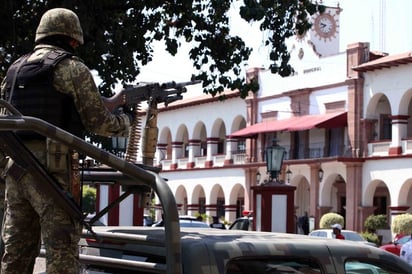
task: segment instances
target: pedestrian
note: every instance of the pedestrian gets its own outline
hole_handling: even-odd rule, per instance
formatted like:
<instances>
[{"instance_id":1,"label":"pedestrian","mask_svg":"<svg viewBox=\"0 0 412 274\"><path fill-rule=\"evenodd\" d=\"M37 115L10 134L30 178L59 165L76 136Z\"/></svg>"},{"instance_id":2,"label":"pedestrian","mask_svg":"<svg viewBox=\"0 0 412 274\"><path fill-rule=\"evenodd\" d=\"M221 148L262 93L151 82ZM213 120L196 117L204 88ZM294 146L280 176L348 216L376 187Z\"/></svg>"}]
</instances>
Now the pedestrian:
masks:
<instances>
[{"instance_id":1,"label":"pedestrian","mask_svg":"<svg viewBox=\"0 0 412 274\"><path fill-rule=\"evenodd\" d=\"M407 262L411 265L412 265L412 239L409 241L402 245L400 252L400 258L401 258ZM411 237L412 238L412 234Z\"/></svg>"},{"instance_id":2,"label":"pedestrian","mask_svg":"<svg viewBox=\"0 0 412 274\"><path fill-rule=\"evenodd\" d=\"M299 217L298 222L299 225L302 230L302 231L304 235L308 235L309 233L309 221L308 214L309 213L305 212L304 216Z\"/></svg>"},{"instance_id":3,"label":"pedestrian","mask_svg":"<svg viewBox=\"0 0 412 274\"><path fill-rule=\"evenodd\" d=\"M24 115L40 118L72 134L82 138L87 131L101 136L127 136L132 117L127 114L112 114L105 106L89 69L75 54L75 49L84 42L82 29L77 15L69 9L58 8L49 10L44 13L36 30L34 50L23 56L11 65L2 84L1 92L2 98L10 102ZM51 274L79 274L78 245L82 228L80 223L69 216L66 212L56 205L51 197L33 187L34 177L16 164L10 159L6 168L5 201L5 215L2 232L5 249L1 264L1 274L15 273L24 274L32 274L35 260L38 255L42 238L46 251L46 273ZM74 184L70 178L72 150L64 145L30 131L16 132L16 134L56 180L66 192L79 193L78 189L70 189Z\"/></svg>"},{"instance_id":4,"label":"pedestrian","mask_svg":"<svg viewBox=\"0 0 412 274\"><path fill-rule=\"evenodd\" d=\"M339 224L335 224L331 226L333 230L333 234L334 234L336 239L339 239L344 240L345 238L343 234L342 236L341 229L342 231L342 226Z\"/></svg>"},{"instance_id":5,"label":"pedestrian","mask_svg":"<svg viewBox=\"0 0 412 274\"><path fill-rule=\"evenodd\" d=\"M216 216L213 216L213 221L210 225L211 228L224 229L226 229L225 225L218 220L220 219Z\"/></svg>"}]
</instances>

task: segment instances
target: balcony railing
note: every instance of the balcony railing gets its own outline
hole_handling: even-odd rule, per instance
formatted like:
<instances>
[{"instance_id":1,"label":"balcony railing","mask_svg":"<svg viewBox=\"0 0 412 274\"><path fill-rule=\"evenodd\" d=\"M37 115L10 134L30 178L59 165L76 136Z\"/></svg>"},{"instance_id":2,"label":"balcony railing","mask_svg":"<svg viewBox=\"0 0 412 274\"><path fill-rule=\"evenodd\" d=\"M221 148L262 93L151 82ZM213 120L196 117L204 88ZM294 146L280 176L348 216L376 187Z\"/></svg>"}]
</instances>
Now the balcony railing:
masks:
<instances>
[{"instance_id":1,"label":"balcony railing","mask_svg":"<svg viewBox=\"0 0 412 274\"><path fill-rule=\"evenodd\" d=\"M205 156L201 156L199 157L195 157L195 167L202 168L206 167L205 166L206 161L207 157Z\"/></svg>"},{"instance_id":2,"label":"balcony railing","mask_svg":"<svg viewBox=\"0 0 412 274\"><path fill-rule=\"evenodd\" d=\"M244 153L239 153L233 154L233 163L236 164L244 164L248 162L248 158L247 154L243 152Z\"/></svg>"},{"instance_id":3,"label":"balcony railing","mask_svg":"<svg viewBox=\"0 0 412 274\"><path fill-rule=\"evenodd\" d=\"M402 150L404 153L405 154L412 154L412 140L403 140L402 143Z\"/></svg>"},{"instance_id":4,"label":"balcony railing","mask_svg":"<svg viewBox=\"0 0 412 274\"><path fill-rule=\"evenodd\" d=\"M369 143L368 144L368 155L369 157L380 156L388 156L391 143L391 141L389 140L385 140L383 141L376 141ZM401 141L402 155L411 154L412 154L412 140L408 139Z\"/></svg>"},{"instance_id":5,"label":"balcony railing","mask_svg":"<svg viewBox=\"0 0 412 274\"><path fill-rule=\"evenodd\" d=\"M306 157L304 152L300 151L296 156L290 155L290 147L285 146L287 153L284 160L299 160L338 156L350 157L352 154L350 147L344 146L339 147L333 151L326 155L323 155L324 149L324 143L311 143ZM368 144L368 157L388 156L391 143L390 139L382 141L375 141ZM250 156L243 151L232 153L232 161L233 165L241 165L249 162ZM216 167L223 167L225 164L226 155L222 154L212 156L213 166ZM401 140L402 153L403 155L408 154L412 154L412 140ZM205 156L199 156L194 158L194 168L204 168L207 157ZM181 158L177 160L177 169L187 169L189 161L188 158ZM161 160L162 170L170 170L172 165L172 160Z\"/></svg>"},{"instance_id":6,"label":"balcony railing","mask_svg":"<svg viewBox=\"0 0 412 274\"><path fill-rule=\"evenodd\" d=\"M213 166L217 166L221 167L224 166L225 161L225 157L227 156L224 155L217 155L213 156Z\"/></svg>"},{"instance_id":7,"label":"balcony railing","mask_svg":"<svg viewBox=\"0 0 412 274\"><path fill-rule=\"evenodd\" d=\"M287 151L287 155L286 159L294 160L305 159L310 159L327 157L342 156L349 156L350 154L350 149L349 147L344 145L331 147L328 152L325 152L325 144L323 143L310 143L306 153L306 151L303 147L295 149L296 150L294 154L289 153L292 151L288 150Z\"/></svg>"},{"instance_id":8,"label":"balcony railing","mask_svg":"<svg viewBox=\"0 0 412 274\"><path fill-rule=\"evenodd\" d=\"M351 154L350 148L347 146L332 147L328 154L324 154L325 149L324 143L310 143L308 150L301 149L296 155L290 155L290 146L284 146L287 152L284 160L297 160L302 159L302 160L318 158L338 156L345 156L349 157ZM231 154L231 162L235 165L241 165L250 162L250 156L243 151L237 151ZM212 155L212 167L224 167L227 158L227 155L223 154ZM368 151L374 151L375 155L386 153L384 147L389 148L389 143L387 144L373 143ZM194 158L193 168L205 168L206 164L207 156L199 156ZM188 169L189 158L179 158L174 166L180 169ZM170 170L172 165L172 160L162 160L161 162L163 170ZM411 140L404 144L412 154L412 140Z\"/></svg>"},{"instance_id":9,"label":"balcony railing","mask_svg":"<svg viewBox=\"0 0 412 274\"><path fill-rule=\"evenodd\" d=\"M368 156L387 156L391 142L392 141L381 141L383 142L378 142L368 143Z\"/></svg>"}]
</instances>

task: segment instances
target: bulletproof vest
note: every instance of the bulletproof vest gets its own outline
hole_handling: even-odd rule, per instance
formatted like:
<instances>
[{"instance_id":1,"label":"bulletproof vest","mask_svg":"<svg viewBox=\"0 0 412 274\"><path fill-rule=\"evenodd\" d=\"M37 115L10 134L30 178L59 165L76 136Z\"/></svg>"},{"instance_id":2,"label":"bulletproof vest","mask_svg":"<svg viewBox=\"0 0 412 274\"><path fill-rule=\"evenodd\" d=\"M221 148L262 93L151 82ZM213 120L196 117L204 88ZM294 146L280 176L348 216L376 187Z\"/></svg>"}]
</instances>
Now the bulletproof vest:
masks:
<instances>
[{"instance_id":1,"label":"bulletproof vest","mask_svg":"<svg viewBox=\"0 0 412 274\"><path fill-rule=\"evenodd\" d=\"M62 50L53 50L44 55L43 58L32 61L28 61L30 54L22 57L13 64L9 69L7 73L7 93L8 99L24 116L32 116L46 121L81 138L84 136L84 128L71 96L62 93L56 90L53 86L53 72L56 65L64 59L72 56L72 54ZM45 138L33 132L19 131L17 134L23 139L27 140L36 139L43 139ZM15 76L15 71L19 68L14 89L11 93L12 82Z\"/></svg>"}]
</instances>

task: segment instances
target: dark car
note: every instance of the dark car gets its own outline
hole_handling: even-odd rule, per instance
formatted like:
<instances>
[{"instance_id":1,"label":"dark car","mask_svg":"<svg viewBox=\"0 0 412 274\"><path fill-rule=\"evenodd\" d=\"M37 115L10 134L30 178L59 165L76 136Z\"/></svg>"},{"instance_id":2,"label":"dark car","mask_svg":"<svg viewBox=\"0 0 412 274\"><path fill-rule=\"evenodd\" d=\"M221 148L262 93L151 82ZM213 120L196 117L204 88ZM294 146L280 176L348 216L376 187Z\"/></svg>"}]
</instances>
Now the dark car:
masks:
<instances>
[{"instance_id":1,"label":"dark car","mask_svg":"<svg viewBox=\"0 0 412 274\"><path fill-rule=\"evenodd\" d=\"M391 243L380 246L379 248L394 254L398 256L400 255L400 252L402 245L411 240L411 235L407 234L409 235L405 235L397 239L396 239Z\"/></svg>"}]
</instances>

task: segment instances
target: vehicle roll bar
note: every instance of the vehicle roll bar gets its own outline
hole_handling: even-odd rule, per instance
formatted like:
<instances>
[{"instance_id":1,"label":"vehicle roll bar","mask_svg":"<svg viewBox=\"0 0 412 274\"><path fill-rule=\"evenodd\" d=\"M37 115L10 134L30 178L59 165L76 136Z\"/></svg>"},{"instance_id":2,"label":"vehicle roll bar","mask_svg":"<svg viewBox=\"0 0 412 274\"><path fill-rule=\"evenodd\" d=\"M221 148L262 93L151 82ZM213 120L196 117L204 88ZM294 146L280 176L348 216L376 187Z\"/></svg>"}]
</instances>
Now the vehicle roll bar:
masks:
<instances>
[{"instance_id":1,"label":"vehicle roll bar","mask_svg":"<svg viewBox=\"0 0 412 274\"><path fill-rule=\"evenodd\" d=\"M168 213L164 213L165 231L165 237L167 266L167 273L182 274L181 262L180 227L176 202L174 196L166 182L163 178L154 172L145 169L98 148L88 143L84 140L69 133L43 120L34 117L24 116L21 113L5 100L0 100L0 107L6 110L4 116L0 116L0 131L5 132L13 132L21 130L32 131L41 135L59 142L104 164L120 172L129 178L127 184L130 185L130 181L134 180L137 185L146 185L153 189L162 204L163 211Z\"/></svg>"}]
</instances>

